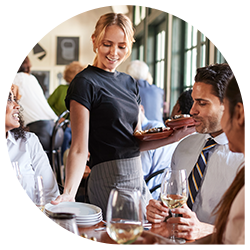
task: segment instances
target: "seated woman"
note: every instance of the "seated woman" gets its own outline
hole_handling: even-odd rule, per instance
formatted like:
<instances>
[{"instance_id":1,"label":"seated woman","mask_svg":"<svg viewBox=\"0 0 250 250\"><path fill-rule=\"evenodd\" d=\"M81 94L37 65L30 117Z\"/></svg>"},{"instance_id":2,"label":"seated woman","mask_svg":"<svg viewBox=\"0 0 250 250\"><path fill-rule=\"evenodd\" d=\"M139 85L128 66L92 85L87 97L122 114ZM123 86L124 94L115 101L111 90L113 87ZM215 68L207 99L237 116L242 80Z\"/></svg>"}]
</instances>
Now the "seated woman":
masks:
<instances>
[{"instance_id":1,"label":"seated woman","mask_svg":"<svg viewBox=\"0 0 250 250\"><path fill-rule=\"evenodd\" d=\"M24 131L22 118L20 112L20 107L17 103L12 91L10 91L8 99L6 108L5 129L8 151L11 162L18 162L21 174L23 178L24 184L23 186L29 196L31 198L34 190L34 177L41 175L43 178L44 189L45 199L46 203L48 203L56 198L59 194L58 186L53 173L48 159L46 154L43 149L36 135L32 133Z\"/></svg>"}]
</instances>

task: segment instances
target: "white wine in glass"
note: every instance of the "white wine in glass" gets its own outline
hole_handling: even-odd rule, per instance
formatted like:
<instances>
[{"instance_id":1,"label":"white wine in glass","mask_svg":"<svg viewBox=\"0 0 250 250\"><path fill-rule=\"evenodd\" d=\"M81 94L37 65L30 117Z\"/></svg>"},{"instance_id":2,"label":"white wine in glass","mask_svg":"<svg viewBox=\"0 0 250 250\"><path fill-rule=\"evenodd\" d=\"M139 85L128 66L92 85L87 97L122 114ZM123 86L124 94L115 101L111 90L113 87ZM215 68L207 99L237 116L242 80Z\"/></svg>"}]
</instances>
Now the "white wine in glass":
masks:
<instances>
[{"instance_id":1,"label":"white wine in glass","mask_svg":"<svg viewBox=\"0 0 250 250\"><path fill-rule=\"evenodd\" d=\"M122 189L113 189L110 193L107 208L107 213L106 217L107 223L107 232L111 238L119 244L131 244L140 236L143 231L143 216L141 199L141 195L138 190Z\"/></svg>"},{"instance_id":2,"label":"white wine in glass","mask_svg":"<svg viewBox=\"0 0 250 250\"><path fill-rule=\"evenodd\" d=\"M160 196L162 201L170 210L176 208L182 207L186 202L188 197L188 183L186 171L187 170L183 169L181 170L166 170L163 175L161 186L161 194ZM171 240L177 243L183 243L186 241L183 239L176 239L173 233L170 237ZM174 216L176 214L172 213L170 213ZM173 230L174 232L174 227Z\"/></svg>"},{"instance_id":3,"label":"white wine in glass","mask_svg":"<svg viewBox=\"0 0 250 250\"><path fill-rule=\"evenodd\" d=\"M31 223L40 217L40 216L43 212L45 204L42 176L36 176L33 174L27 174L22 176L22 185L20 191L17 192L15 197L14 200L14 204L15 210L17 215L26 222L28 230L28 234L30 234L30 229Z\"/></svg>"}]
</instances>

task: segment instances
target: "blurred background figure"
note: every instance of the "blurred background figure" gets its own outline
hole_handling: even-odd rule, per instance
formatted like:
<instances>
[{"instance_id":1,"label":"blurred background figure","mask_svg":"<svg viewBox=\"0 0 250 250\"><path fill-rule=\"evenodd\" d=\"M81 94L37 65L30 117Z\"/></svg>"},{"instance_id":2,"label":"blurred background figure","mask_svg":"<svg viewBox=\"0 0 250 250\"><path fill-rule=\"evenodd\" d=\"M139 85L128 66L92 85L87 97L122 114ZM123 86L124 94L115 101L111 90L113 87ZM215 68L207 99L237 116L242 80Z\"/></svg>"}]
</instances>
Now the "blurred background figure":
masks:
<instances>
[{"instance_id":1,"label":"blurred background figure","mask_svg":"<svg viewBox=\"0 0 250 250\"><path fill-rule=\"evenodd\" d=\"M17 85L19 89L19 93L21 96L20 100L20 104L23 109L23 113L24 125L26 126L31 123L41 120L51 120L55 121L58 117L50 107L43 93L43 91L39 83L35 77L30 74L31 63L28 57L24 51L20 49L10 49L5 52L5 63L6 73L8 73L8 77L11 77L13 84Z\"/></svg>"},{"instance_id":2,"label":"blurred background figure","mask_svg":"<svg viewBox=\"0 0 250 250\"><path fill-rule=\"evenodd\" d=\"M50 106L59 117L63 112L67 110L65 103L65 99L69 85L70 83L77 74L83 70L87 66L83 66L80 62L76 61L73 61L73 62L66 66L64 72L64 78L66 82L66 85L59 85L52 94L48 97L48 102ZM63 143L61 149L61 160L63 163L63 157L64 153L70 146L72 136L71 135L71 128L69 123L68 125L64 131L64 138Z\"/></svg>"},{"instance_id":3,"label":"blurred background figure","mask_svg":"<svg viewBox=\"0 0 250 250\"><path fill-rule=\"evenodd\" d=\"M163 109L164 97L164 93L163 89L160 88L153 84L152 83L153 81L151 75L149 71L149 68L145 62L137 60L134 60L129 63L127 67L127 73L137 80L138 82L139 88L139 92L141 99L141 103L143 106L145 111L145 115L149 120L153 120L163 122Z\"/></svg>"},{"instance_id":4,"label":"blurred background figure","mask_svg":"<svg viewBox=\"0 0 250 250\"><path fill-rule=\"evenodd\" d=\"M49 97L48 100L48 102L50 106L58 116L67 110L64 99L65 99L67 93L68 87L70 83L76 75L77 74L85 68L87 66L83 66L80 62L76 61L73 61L73 62L66 66L64 71L64 75L63 76L66 82L65 86L64 84L59 85Z\"/></svg>"}]
</instances>

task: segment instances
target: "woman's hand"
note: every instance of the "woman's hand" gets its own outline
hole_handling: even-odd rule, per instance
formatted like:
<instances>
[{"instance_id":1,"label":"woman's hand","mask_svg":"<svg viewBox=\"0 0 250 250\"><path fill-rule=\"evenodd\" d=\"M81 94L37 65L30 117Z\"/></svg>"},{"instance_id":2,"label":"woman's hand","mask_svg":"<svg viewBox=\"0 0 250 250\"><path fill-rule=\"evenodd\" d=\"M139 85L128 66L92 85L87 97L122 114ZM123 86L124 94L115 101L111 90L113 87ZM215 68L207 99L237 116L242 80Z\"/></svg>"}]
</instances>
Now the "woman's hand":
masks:
<instances>
[{"instance_id":1,"label":"woman's hand","mask_svg":"<svg viewBox=\"0 0 250 250\"><path fill-rule=\"evenodd\" d=\"M56 205L62 202L74 202L75 200L75 198L68 194L64 194L63 192L63 194L58 196L54 201L51 201L51 204Z\"/></svg>"},{"instance_id":2,"label":"woman's hand","mask_svg":"<svg viewBox=\"0 0 250 250\"><path fill-rule=\"evenodd\" d=\"M186 136L195 132L196 132L195 126L191 126L191 127L184 126L183 128L178 129L174 130L174 131L171 136L174 141L178 141L185 137Z\"/></svg>"}]
</instances>

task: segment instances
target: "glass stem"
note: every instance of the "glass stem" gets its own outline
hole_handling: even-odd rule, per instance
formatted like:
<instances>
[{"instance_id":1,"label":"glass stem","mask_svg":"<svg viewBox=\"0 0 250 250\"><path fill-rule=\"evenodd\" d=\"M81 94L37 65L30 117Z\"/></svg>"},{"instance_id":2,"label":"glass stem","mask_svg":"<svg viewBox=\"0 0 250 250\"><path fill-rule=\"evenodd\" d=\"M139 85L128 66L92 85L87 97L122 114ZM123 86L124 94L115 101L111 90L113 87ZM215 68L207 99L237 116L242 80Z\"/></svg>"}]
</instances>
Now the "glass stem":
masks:
<instances>
[{"instance_id":1,"label":"glass stem","mask_svg":"<svg viewBox=\"0 0 250 250\"><path fill-rule=\"evenodd\" d=\"M176 226L175 222L173 225L172 232L170 238L171 240L175 242L176 241L175 234L175 224ZM172 211L172 217L176 217L176 213L175 215Z\"/></svg>"}]
</instances>

